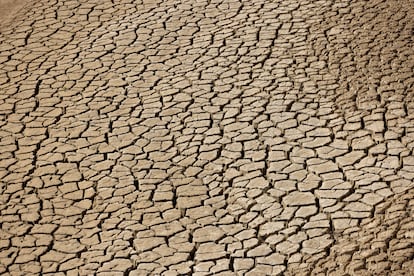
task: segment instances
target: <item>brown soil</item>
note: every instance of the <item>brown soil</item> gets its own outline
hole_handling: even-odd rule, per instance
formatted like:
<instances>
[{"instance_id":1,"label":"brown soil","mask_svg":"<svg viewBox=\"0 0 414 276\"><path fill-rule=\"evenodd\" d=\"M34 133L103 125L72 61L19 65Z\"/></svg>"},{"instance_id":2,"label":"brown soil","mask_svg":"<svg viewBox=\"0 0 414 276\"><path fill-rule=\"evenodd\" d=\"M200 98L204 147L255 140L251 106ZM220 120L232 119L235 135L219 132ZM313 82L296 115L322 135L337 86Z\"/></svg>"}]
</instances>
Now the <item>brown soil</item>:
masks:
<instances>
[{"instance_id":1,"label":"brown soil","mask_svg":"<svg viewBox=\"0 0 414 276\"><path fill-rule=\"evenodd\" d=\"M19 10L27 3L30 1L26 0L0 0L0 28L5 25L6 25L11 22L14 17Z\"/></svg>"}]
</instances>

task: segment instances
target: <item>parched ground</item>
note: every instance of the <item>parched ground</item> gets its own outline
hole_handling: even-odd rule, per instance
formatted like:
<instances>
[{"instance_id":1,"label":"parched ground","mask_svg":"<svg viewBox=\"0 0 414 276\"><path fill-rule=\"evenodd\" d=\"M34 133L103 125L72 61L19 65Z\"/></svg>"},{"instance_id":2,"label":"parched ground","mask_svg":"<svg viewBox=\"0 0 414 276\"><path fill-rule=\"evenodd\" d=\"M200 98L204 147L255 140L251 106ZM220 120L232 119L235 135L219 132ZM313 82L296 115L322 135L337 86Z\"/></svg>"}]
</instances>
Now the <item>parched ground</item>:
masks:
<instances>
[{"instance_id":1,"label":"parched ground","mask_svg":"<svg viewBox=\"0 0 414 276\"><path fill-rule=\"evenodd\" d=\"M410 1L386 0L142 0L38 0L7 7L1 0L0 57L0 275L377 275L414 275L414 4Z\"/></svg>"},{"instance_id":2,"label":"parched ground","mask_svg":"<svg viewBox=\"0 0 414 276\"><path fill-rule=\"evenodd\" d=\"M0 31L2 26L7 25L13 24L13 22L14 18L18 15L20 10L22 10L24 6L30 0L0 0Z\"/></svg>"}]
</instances>

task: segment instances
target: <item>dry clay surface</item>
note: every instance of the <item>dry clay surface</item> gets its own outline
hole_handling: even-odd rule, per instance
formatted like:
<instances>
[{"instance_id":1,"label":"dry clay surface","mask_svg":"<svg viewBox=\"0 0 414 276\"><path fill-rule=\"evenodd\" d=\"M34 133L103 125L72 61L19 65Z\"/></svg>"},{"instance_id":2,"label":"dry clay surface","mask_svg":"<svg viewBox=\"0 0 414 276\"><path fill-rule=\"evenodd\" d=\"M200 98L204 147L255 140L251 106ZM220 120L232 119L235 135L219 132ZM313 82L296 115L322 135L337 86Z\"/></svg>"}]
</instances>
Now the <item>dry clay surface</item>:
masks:
<instances>
[{"instance_id":1,"label":"dry clay surface","mask_svg":"<svg viewBox=\"0 0 414 276\"><path fill-rule=\"evenodd\" d=\"M414 275L414 155L414 6L410 1L384 0L279 0L164 0L41 0L29 2L0 32L0 275L314 275Z\"/></svg>"},{"instance_id":2,"label":"dry clay surface","mask_svg":"<svg viewBox=\"0 0 414 276\"><path fill-rule=\"evenodd\" d=\"M4 25L13 24L13 18L17 16L24 6L30 0L0 0L0 28Z\"/></svg>"}]
</instances>

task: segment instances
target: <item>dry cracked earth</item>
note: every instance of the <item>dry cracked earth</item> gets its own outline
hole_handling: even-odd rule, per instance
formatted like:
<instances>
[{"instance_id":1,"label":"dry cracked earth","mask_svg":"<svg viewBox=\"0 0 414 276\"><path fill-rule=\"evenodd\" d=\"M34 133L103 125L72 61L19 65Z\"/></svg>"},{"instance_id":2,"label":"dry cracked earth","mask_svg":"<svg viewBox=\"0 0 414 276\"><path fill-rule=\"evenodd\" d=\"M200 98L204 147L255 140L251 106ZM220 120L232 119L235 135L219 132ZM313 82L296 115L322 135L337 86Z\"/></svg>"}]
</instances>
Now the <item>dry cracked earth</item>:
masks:
<instances>
[{"instance_id":1,"label":"dry cracked earth","mask_svg":"<svg viewBox=\"0 0 414 276\"><path fill-rule=\"evenodd\" d=\"M409 1L387 0L188 0L41 0L29 1L14 13L6 12L0 32L0 275L348 275L414 275L414 4Z\"/></svg>"}]
</instances>

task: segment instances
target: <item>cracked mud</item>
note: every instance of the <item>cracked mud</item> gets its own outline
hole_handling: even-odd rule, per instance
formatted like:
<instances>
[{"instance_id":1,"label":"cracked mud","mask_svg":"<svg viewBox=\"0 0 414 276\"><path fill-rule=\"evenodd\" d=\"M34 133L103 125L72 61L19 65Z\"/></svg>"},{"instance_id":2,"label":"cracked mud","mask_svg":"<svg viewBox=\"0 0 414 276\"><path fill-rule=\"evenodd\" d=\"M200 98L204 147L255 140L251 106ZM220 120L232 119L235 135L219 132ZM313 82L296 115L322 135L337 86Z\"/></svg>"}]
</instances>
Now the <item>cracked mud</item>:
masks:
<instances>
[{"instance_id":1,"label":"cracked mud","mask_svg":"<svg viewBox=\"0 0 414 276\"><path fill-rule=\"evenodd\" d=\"M124 0L41 0L27 3L2 25L0 35L0 275L287 275L414 275L414 180L414 7L402 1L392 0L317 1L223 0L146 0L142 1Z\"/></svg>"}]
</instances>

